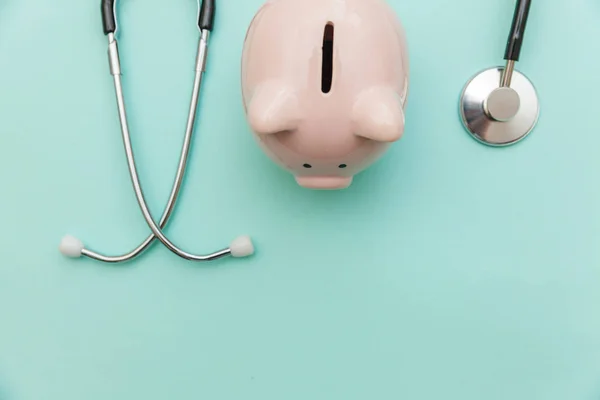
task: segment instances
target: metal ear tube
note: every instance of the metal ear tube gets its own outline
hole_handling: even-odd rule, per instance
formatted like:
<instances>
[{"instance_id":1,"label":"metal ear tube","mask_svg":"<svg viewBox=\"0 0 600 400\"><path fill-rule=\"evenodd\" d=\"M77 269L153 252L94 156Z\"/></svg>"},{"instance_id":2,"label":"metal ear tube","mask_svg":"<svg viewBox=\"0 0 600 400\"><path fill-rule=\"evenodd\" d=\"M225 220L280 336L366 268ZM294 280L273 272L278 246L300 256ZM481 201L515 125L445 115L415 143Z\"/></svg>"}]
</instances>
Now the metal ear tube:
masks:
<instances>
[{"instance_id":1,"label":"metal ear tube","mask_svg":"<svg viewBox=\"0 0 600 400\"><path fill-rule=\"evenodd\" d=\"M148 208L139 178L129 130L121 74L121 68L117 38L116 39L117 23L115 8L116 0L102 0L101 5L103 31L108 39L108 54L110 73L113 78L118 110L119 118L128 167L135 195L144 218L152 233L138 247L126 254L118 256L106 256L86 248L80 240L70 235L65 236L60 243L59 250L65 256L75 258L83 256L107 263L118 263L128 261L140 255L156 239L163 243L170 251L183 258L195 261L212 261L226 256L241 257L251 256L254 252L254 248L250 238L246 236L242 236L232 241L228 247L206 255L199 255L184 251L170 241L162 231L172 213L179 194L187 164L192 135L194 129L202 81L206 63L209 35L213 27L216 8L214 0L203 0L199 3L198 26L200 31L195 70L195 75L189 112L183 144L176 174L169 199L159 223L156 223Z\"/></svg>"},{"instance_id":2,"label":"metal ear tube","mask_svg":"<svg viewBox=\"0 0 600 400\"><path fill-rule=\"evenodd\" d=\"M504 67L497 67L484 70L470 79L463 89L460 100L460 116L465 127L471 136L481 143L492 146L506 146L514 144L525 138L533 129L538 121L539 113L539 101L535 87L527 77L515 69L515 63L519 61L522 46L531 3L531 0L518 0L516 6L504 56L506 63Z\"/></svg>"}]
</instances>

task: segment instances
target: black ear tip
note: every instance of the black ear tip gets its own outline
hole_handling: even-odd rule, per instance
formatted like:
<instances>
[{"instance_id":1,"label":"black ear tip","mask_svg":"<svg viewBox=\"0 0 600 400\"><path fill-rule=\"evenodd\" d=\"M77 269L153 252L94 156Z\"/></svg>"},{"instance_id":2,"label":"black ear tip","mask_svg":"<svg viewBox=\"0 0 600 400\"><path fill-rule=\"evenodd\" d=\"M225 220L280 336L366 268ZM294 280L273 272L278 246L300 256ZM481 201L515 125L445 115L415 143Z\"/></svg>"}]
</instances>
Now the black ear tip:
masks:
<instances>
[{"instance_id":1,"label":"black ear tip","mask_svg":"<svg viewBox=\"0 0 600 400\"><path fill-rule=\"evenodd\" d=\"M101 4L102 18L104 34L106 35L110 33L114 33L116 29L116 19L114 13L114 8L115 0L101 0Z\"/></svg>"},{"instance_id":2,"label":"black ear tip","mask_svg":"<svg viewBox=\"0 0 600 400\"><path fill-rule=\"evenodd\" d=\"M212 31L214 24L215 15L216 11L216 4L215 0L202 0L200 7L200 9L198 25L201 30L207 30Z\"/></svg>"}]
</instances>

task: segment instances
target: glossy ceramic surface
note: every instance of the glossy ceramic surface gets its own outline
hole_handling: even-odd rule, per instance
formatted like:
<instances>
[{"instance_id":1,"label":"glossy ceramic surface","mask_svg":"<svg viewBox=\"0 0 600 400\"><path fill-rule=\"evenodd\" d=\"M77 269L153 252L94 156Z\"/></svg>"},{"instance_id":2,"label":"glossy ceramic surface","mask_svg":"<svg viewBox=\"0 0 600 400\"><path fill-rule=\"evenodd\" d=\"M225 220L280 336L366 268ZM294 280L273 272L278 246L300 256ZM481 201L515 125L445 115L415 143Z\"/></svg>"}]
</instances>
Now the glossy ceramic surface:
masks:
<instances>
[{"instance_id":1,"label":"glossy ceramic surface","mask_svg":"<svg viewBox=\"0 0 600 400\"><path fill-rule=\"evenodd\" d=\"M300 185L308 188L329 189L345 188L351 184L353 176L368 167L386 151L391 143L400 139L404 131L404 110L408 88L409 66L408 51L404 30L395 13L384 0L276 0L265 3L254 18L248 30L243 50L242 71L243 98L250 126L263 150L277 163L293 173Z\"/></svg>"}]
</instances>

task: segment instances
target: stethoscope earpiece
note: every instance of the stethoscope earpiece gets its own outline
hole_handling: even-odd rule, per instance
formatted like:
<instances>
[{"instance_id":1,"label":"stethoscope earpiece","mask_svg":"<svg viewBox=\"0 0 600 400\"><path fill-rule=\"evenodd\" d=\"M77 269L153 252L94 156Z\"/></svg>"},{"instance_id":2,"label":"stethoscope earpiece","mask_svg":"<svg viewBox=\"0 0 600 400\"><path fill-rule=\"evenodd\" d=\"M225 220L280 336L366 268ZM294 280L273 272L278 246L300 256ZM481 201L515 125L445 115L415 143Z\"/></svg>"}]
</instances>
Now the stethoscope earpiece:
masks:
<instances>
[{"instance_id":1,"label":"stethoscope earpiece","mask_svg":"<svg viewBox=\"0 0 600 400\"><path fill-rule=\"evenodd\" d=\"M205 255L200 255L187 252L183 250L169 240L162 231L172 213L180 191L187 163L192 136L194 129L203 75L205 70L209 37L213 27L216 9L215 0L203 0L199 2L198 25L200 32L197 53L193 89L186 129L176 176L168 201L160 221L156 223L148 208L139 178L129 130L121 77L121 66L117 41L115 34L117 29L116 0L101 0L101 6L103 30L108 39L108 53L110 72L113 78L117 103L119 118L128 167L137 201L144 218L152 233L136 248L128 253L117 256L109 256L101 254L85 247L82 241L70 235L63 237L58 249L65 257L76 258L84 256L99 261L109 263L119 263L129 261L140 255L156 239L163 243L170 251L185 259L195 261L212 261L227 256L239 258L254 255L254 247L251 240L248 236L242 236L234 240L227 248Z\"/></svg>"},{"instance_id":2,"label":"stethoscope earpiece","mask_svg":"<svg viewBox=\"0 0 600 400\"><path fill-rule=\"evenodd\" d=\"M472 137L484 144L492 146L506 146L514 144L522 140L529 135L537 123L539 115L539 101L536 89L527 77L514 69L514 64L518 61L525 31L531 0L518 0L515 11L511 31L509 36L505 54L506 66L491 68L478 73L469 80L463 89L460 100L460 116L465 127Z\"/></svg>"},{"instance_id":3,"label":"stethoscope earpiece","mask_svg":"<svg viewBox=\"0 0 600 400\"><path fill-rule=\"evenodd\" d=\"M62 255L69 258L79 258L84 255L89 256L89 250L86 250L82 241L75 237L70 235L65 235L61 241L59 246L59 250ZM241 258L253 255L255 251L253 243L249 236L241 236L230 242L229 251L230 255L235 258Z\"/></svg>"}]
</instances>

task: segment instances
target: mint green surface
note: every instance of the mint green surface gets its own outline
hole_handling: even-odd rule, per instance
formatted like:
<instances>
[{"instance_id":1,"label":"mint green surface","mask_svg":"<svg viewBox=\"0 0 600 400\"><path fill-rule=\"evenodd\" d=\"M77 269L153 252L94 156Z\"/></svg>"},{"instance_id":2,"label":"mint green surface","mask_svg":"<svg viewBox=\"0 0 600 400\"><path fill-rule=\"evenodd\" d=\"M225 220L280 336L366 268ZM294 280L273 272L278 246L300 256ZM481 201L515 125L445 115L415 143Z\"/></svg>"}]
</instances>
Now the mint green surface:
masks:
<instances>
[{"instance_id":1,"label":"mint green surface","mask_svg":"<svg viewBox=\"0 0 600 400\"><path fill-rule=\"evenodd\" d=\"M180 202L167 232L176 243L191 251L219 250L238 234L252 234L258 251L250 260L229 259L210 265L182 261L158 243L135 262L120 267L63 258L56 248L65 232L78 236L94 249L121 254L138 244L148 232L133 195L125 162L97 0L4 0L0 1L0 400L161 400L165 399L256 400L596 400L600 398L600 105L600 3L595 0L534 1L519 69L535 83L542 103L540 123L529 138L515 147L491 150L467 136L458 117L458 97L466 79L479 70L501 63L514 3L506 0L390 0L406 26L411 54L411 81L405 138L344 192L313 192L302 189L259 150L246 126L240 94L240 57L245 31L261 0L220 0L189 170ZM123 72L133 138L145 190L154 214L159 216L170 189L182 139L192 81L197 37L195 0L122 0L119 9Z\"/></svg>"}]
</instances>

